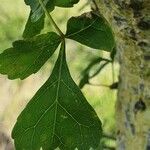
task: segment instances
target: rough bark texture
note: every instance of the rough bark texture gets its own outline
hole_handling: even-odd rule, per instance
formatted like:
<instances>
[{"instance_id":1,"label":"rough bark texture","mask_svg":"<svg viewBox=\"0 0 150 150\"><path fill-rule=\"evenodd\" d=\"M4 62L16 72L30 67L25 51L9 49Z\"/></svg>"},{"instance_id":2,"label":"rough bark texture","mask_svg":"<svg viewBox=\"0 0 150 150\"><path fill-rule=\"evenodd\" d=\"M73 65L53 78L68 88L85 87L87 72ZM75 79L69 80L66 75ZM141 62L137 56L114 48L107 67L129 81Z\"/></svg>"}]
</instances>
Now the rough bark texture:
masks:
<instances>
[{"instance_id":1,"label":"rough bark texture","mask_svg":"<svg viewBox=\"0 0 150 150\"><path fill-rule=\"evenodd\" d=\"M150 150L150 41L150 15L149 17L150 9L150 0L95 0L101 14L103 14L112 26L116 39L120 69L118 98L116 106L116 110L117 134L117 150Z\"/></svg>"}]
</instances>

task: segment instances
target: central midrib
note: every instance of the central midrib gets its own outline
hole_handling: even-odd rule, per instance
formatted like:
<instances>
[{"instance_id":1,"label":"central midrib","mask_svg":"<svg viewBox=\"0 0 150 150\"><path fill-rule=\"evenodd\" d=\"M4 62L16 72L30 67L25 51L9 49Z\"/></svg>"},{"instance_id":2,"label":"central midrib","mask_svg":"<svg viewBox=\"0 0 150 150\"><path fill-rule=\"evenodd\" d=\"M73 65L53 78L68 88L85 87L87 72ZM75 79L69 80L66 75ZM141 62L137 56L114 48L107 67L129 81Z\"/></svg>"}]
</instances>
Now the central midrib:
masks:
<instances>
[{"instance_id":1,"label":"central midrib","mask_svg":"<svg viewBox=\"0 0 150 150\"><path fill-rule=\"evenodd\" d=\"M53 114L55 114L54 118L53 129L52 136L52 140L51 140L53 143L53 140L55 133L56 124L57 114L58 105L59 101L58 103L59 93L61 80L62 68L63 62L63 58L65 49L65 45L64 44L66 43L62 43L60 51L60 55L59 53L60 57L60 64L59 68L58 81L56 93L55 105L56 103L55 109L55 113Z\"/></svg>"}]
</instances>

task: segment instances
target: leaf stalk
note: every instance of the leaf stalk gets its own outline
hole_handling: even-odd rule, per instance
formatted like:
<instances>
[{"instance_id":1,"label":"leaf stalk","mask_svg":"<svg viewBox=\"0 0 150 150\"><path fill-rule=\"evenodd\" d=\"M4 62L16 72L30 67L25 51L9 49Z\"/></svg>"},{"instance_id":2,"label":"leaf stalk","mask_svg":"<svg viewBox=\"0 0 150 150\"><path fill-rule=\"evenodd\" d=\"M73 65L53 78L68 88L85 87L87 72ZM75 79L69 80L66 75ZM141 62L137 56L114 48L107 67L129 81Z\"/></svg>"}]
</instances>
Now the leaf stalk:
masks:
<instances>
[{"instance_id":1,"label":"leaf stalk","mask_svg":"<svg viewBox=\"0 0 150 150\"><path fill-rule=\"evenodd\" d=\"M51 22L58 33L61 37L63 40L65 37L65 36L56 23L46 8L46 7L43 2L42 0L39 0L39 2L41 6L48 18L50 22L50 24Z\"/></svg>"}]
</instances>

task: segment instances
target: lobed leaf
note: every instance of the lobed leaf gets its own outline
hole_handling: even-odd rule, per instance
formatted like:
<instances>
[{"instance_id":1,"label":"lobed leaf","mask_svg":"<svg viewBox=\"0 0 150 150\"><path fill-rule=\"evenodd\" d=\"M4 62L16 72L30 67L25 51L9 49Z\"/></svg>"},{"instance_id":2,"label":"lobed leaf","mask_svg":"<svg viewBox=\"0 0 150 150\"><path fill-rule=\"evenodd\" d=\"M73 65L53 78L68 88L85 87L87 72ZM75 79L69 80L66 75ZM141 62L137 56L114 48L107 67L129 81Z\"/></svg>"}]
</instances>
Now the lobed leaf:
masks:
<instances>
[{"instance_id":1,"label":"lobed leaf","mask_svg":"<svg viewBox=\"0 0 150 150\"><path fill-rule=\"evenodd\" d=\"M31 39L26 40L22 40L16 41L13 43L13 47L6 50L1 54L0 55L0 73L3 74L7 74L9 79L14 79L18 78L23 79L34 73L36 73L44 64L51 56L54 53L61 41L60 37L55 33L54 32L50 32L52 33L43 34L35 37Z\"/></svg>"},{"instance_id":2,"label":"lobed leaf","mask_svg":"<svg viewBox=\"0 0 150 150\"><path fill-rule=\"evenodd\" d=\"M65 48L63 42L60 53L54 68L50 77L46 82L39 90L27 105L23 111L18 118L15 126L12 133L12 136L15 141L16 150L40 150L41 147L44 150L53 150L58 147L62 150L72 150L76 148L79 150L88 150L93 147L94 149L99 145L102 134L101 123L95 112L91 106L90 106L78 87L74 82L71 77L67 65L65 55Z\"/></svg>"},{"instance_id":3,"label":"lobed leaf","mask_svg":"<svg viewBox=\"0 0 150 150\"><path fill-rule=\"evenodd\" d=\"M67 28L66 37L70 39L74 40L80 43L92 48L99 49L107 51L111 51L114 48L115 42L113 34L111 28L105 18L93 12L89 12L87 13L80 15L82 16L74 17L70 18L67 24Z\"/></svg>"}]
</instances>

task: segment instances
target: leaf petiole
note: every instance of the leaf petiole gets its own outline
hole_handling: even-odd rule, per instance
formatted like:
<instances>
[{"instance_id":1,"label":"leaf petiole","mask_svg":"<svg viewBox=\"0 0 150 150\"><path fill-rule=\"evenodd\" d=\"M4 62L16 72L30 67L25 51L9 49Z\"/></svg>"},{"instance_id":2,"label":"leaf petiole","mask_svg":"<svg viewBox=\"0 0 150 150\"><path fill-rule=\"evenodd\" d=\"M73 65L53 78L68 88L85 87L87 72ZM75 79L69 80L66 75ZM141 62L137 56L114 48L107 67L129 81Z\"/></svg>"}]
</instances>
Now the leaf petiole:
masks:
<instances>
[{"instance_id":1,"label":"leaf petiole","mask_svg":"<svg viewBox=\"0 0 150 150\"><path fill-rule=\"evenodd\" d=\"M56 23L50 14L47 10L42 0L39 0L39 2L42 8L46 14L50 22L50 24L51 22L58 33L62 38L63 40L65 37L65 36Z\"/></svg>"}]
</instances>

